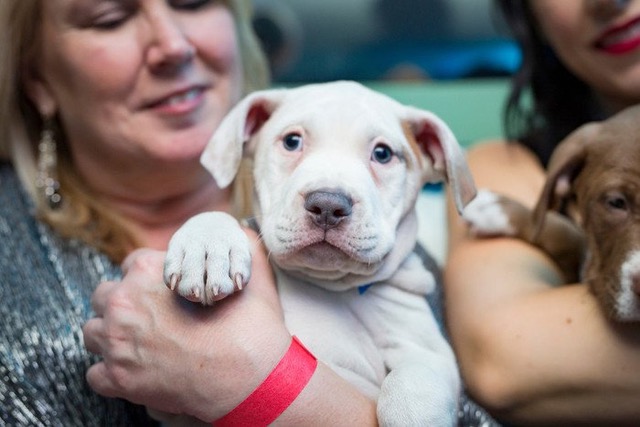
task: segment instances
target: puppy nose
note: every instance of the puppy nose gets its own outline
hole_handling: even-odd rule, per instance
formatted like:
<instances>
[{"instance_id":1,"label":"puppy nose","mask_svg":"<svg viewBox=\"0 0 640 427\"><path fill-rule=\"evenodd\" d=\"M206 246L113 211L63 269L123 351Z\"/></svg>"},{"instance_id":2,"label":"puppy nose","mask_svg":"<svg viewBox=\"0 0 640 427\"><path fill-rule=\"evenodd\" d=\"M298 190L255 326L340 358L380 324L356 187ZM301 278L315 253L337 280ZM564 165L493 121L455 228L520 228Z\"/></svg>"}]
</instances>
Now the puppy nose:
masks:
<instances>
[{"instance_id":1,"label":"puppy nose","mask_svg":"<svg viewBox=\"0 0 640 427\"><path fill-rule=\"evenodd\" d=\"M353 204L352 200L346 195L340 192L326 191L315 191L306 195L304 206L309 213L314 223L325 230L336 227L340 222L351 215Z\"/></svg>"}]
</instances>

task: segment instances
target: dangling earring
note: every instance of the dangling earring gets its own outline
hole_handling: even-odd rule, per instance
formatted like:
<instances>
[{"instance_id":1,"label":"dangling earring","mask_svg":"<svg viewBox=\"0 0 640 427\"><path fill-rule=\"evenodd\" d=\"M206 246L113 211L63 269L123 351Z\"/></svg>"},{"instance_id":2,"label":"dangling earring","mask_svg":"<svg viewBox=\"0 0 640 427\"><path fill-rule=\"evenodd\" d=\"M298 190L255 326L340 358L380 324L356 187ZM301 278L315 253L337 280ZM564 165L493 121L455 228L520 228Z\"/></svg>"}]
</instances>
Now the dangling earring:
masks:
<instances>
[{"instance_id":1,"label":"dangling earring","mask_svg":"<svg viewBox=\"0 0 640 427\"><path fill-rule=\"evenodd\" d=\"M46 119L41 134L40 140L38 146L38 152L36 186L47 205L50 209L55 210L59 208L62 202L62 198L59 192L60 186L57 173L57 152L52 119Z\"/></svg>"}]
</instances>

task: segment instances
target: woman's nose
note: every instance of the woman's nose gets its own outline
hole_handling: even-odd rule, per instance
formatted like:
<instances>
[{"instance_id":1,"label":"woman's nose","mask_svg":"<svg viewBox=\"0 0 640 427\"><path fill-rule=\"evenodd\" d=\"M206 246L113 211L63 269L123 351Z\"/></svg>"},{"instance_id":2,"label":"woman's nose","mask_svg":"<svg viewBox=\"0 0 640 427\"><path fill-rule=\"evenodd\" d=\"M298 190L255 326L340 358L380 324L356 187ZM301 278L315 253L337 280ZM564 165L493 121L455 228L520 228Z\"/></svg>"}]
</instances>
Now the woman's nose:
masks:
<instances>
[{"instance_id":1,"label":"woman's nose","mask_svg":"<svg viewBox=\"0 0 640 427\"><path fill-rule=\"evenodd\" d=\"M152 40L148 50L148 62L154 69L163 70L179 67L192 60L196 53L196 48L190 41L186 33L178 20L171 16L171 12L168 12L160 14L156 14L150 19L152 35Z\"/></svg>"},{"instance_id":2,"label":"woman's nose","mask_svg":"<svg viewBox=\"0 0 640 427\"><path fill-rule=\"evenodd\" d=\"M597 18L603 19L607 19L617 15L623 12L626 8L630 2L630 0L586 0L587 9L591 13Z\"/></svg>"}]
</instances>

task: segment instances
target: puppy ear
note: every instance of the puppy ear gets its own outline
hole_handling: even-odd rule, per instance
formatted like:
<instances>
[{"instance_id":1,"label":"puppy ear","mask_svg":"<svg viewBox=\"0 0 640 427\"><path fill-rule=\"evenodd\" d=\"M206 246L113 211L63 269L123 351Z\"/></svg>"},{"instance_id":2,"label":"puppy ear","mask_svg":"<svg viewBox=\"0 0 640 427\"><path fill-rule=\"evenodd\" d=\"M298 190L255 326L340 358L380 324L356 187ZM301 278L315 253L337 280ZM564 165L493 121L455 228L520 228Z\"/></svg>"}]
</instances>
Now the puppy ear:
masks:
<instances>
[{"instance_id":1,"label":"puppy ear","mask_svg":"<svg viewBox=\"0 0 640 427\"><path fill-rule=\"evenodd\" d=\"M537 239L544 225L545 216L547 211L552 210L563 213L567 200L571 197L573 183L585 164L589 143L599 128L599 124L591 123L581 127L572 133L559 144L554 151L548 165L546 181L541 194L533 211L534 231L534 240Z\"/></svg>"},{"instance_id":2,"label":"puppy ear","mask_svg":"<svg viewBox=\"0 0 640 427\"><path fill-rule=\"evenodd\" d=\"M422 153L429 161L423 163L423 183L445 181L449 184L457 210L460 214L464 207L475 197L477 190L463 151L450 128L438 117L430 112L407 106L405 121L408 125Z\"/></svg>"},{"instance_id":3,"label":"puppy ear","mask_svg":"<svg viewBox=\"0 0 640 427\"><path fill-rule=\"evenodd\" d=\"M246 143L257 133L278 107L285 95L286 89L273 89L254 92L242 100L226 115L209 141L200 158L201 163L213 176L219 188L225 188L233 181L240 165Z\"/></svg>"}]
</instances>

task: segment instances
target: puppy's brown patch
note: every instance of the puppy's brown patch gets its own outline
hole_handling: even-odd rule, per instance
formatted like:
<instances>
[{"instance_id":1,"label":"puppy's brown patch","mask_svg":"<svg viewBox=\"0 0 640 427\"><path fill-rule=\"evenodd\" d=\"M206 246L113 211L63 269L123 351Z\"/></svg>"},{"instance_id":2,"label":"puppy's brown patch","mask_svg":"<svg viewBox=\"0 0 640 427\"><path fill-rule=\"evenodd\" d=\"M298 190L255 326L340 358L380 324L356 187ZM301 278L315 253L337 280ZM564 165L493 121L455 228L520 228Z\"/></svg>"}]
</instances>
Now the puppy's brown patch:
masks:
<instances>
[{"instance_id":1,"label":"puppy's brown patch","mask_svg":"<svg viewBox=\"0 0 640 427\"><path fill-rule=\"evenodd\" d=\"M422 168L424 165L424 153L421 148L420 145L416 139L414 132L411 126L408 122L402 122L402 127L404 135L409 144L410 149L414 154L414 156L417 160L417 164L418 168ZM407 159L408 161L411 159Z\"/></svg>"}]
</instances>

